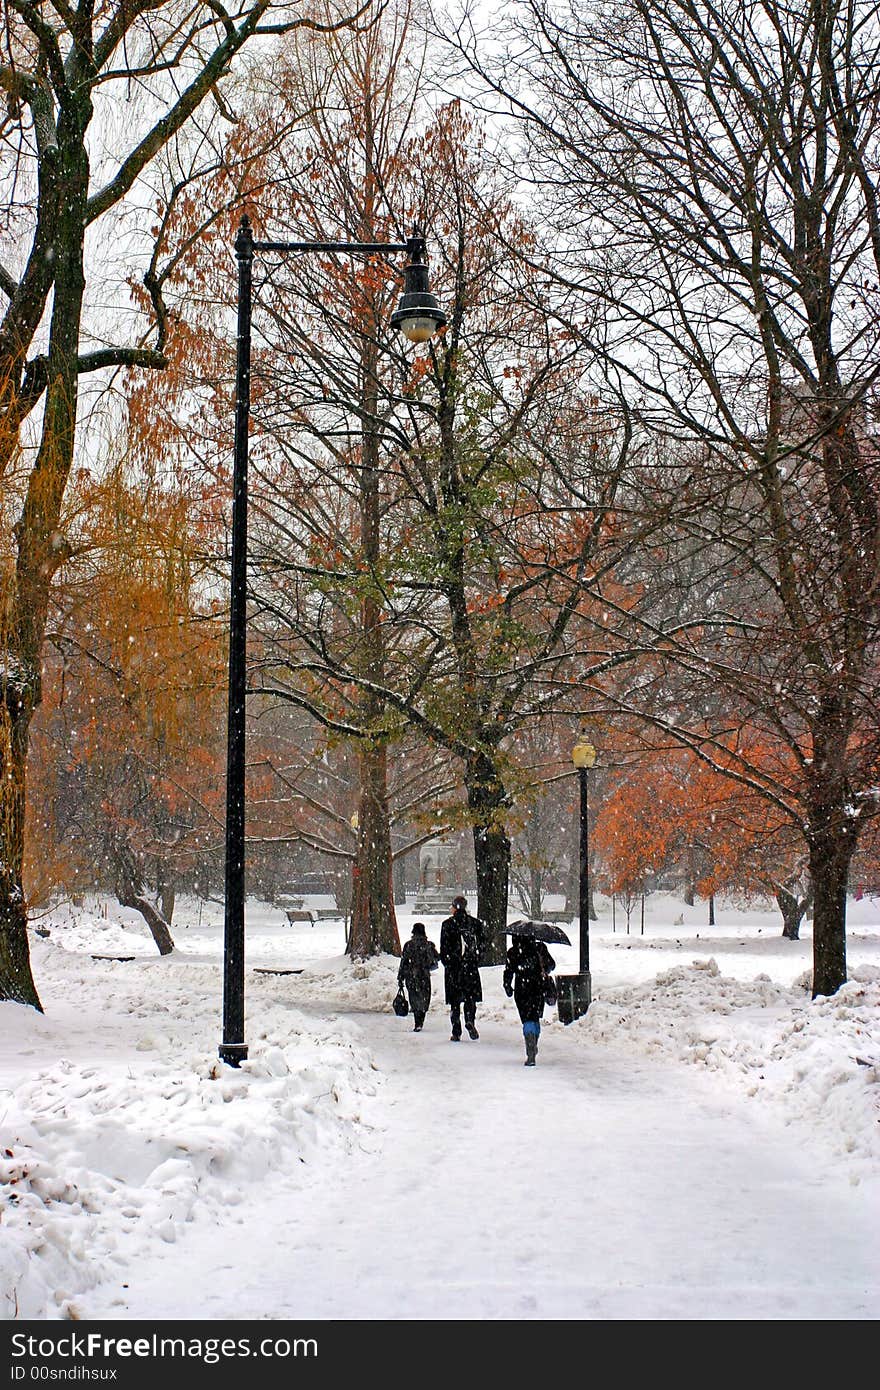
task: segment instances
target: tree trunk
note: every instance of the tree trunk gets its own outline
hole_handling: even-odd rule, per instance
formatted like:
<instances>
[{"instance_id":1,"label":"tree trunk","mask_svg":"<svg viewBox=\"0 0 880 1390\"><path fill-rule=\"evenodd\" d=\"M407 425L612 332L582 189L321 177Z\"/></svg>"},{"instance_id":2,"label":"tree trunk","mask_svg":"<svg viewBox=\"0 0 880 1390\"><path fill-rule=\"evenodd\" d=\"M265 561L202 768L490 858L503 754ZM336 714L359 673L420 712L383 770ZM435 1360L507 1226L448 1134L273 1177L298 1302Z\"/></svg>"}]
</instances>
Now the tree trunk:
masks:
<instances>
[{"instance_id":1,"label":"tree trunk","mask_svg":"<svg viewBox=\"0 0 880 1390\"><path fill-rule=\"evenodd\" d=\"M116 882L116 896L121 905L140 912L147 923L160 955L168 955L175 949L168 923L159 910L150 903L143 892L144 884L142 866L136 853L128 842L124 833L110 831L110 853L112 857Z\"/></svg>"},{"instance_id":2,"label":"tree trunk","mask_svg":"<svg viewBox=\"0 0 880 1390\"><path fill-rule=\"evenodd\" d=\"M504 821L508 798L494 765L485 754L479 754L466 767L465 780L472 823L478 898L476 915L486 924L487 936L481 958L481 965L501 964L504 959L506 943L504 932L507 920L511 847Z\"/></svg>"},{"instance_id":3,"label":"tree trunk","mask_svg":"<svg viewBox=\"0 0 880 1390\"><path fill-rule=\"evenodd\" d=\"M708 901L708 926L716 926L715 913L715 901L714 894L710 894Z\"/></svg>"},{"instance_id":4,"label":"tree trunk","mask_svg":"<svg viewBox=\"0 0 880 1390\"><path fill-rule=\"evenodd\" d=\"M158 909L145 897L132 892L130 896L119 896L119 901L123 906L136 910L142 914L149 928L160 955L165 956L172 953L175 949L168 923Z\"/></svg>"},{"instance_id":5,"label":"tree trunk","mask_svg":"<svg viewBox=\"0 0 880 1390\"><path fill-rule=\"evenodd\" d=\"M349 946L350 956L361 959L386 952L399 956L401 952L392 885L391 848L387 800L387 757L384 745L365 745L359 752L360 776L360 796L358 814L358 842L352 874L352 906Z\"/></svg>"},{"instance_id":6,"label":"tree trunk","mask_svg":"<svg viewBox=\"0 0 880 1390\"><path fill-rule=\"evenodd\" d=\"M494 965L503 963L506 942L503 933L506 924L509 886L510 841L505 830L497 825L478 825L473 826L473 836L477 883L477 915L486 925L487 935L480 961L481 965Z\"/></svg>"},{"instance_id":7,"label":"tree trunk","mask_svg":"<svg viewBox=\"0 0 880 1390\"><path fill-rule=\"evenodd\" d=\"M807 835L810 877L813 893L813 996L834 994L846 981L846 896L850 863L857 844L856 822L846 811L849 793L845 772L848 724L840 693L836 691L824 695L819 719L813 733L812 784L810 788Z\"/></svg>"},{"instance_id":8,"label":"tree trunk","mask_svg":"<svg viewBox=\"0 0 880 1390\"><path fill-rule=\"evenodd\" d=\"M59 529L62 500L73 458L78 392L79 335L85 284L83 261L85 210L89 173L84 134L92 113L85 84L74 101L61 109L58 119L58 138L51 157L57 197L54 245L54 284L47 367L47 385L40 443L16 531L18 548L14 574L5 575L2 615L4 646L0 686L0 863L0 997L42 1008L31 973L27 933L27 908L22 878L28 737L32 716L41 699L41 663L51 582L68 549Z\"/></svg>"},{"instance_id":9,"label":"tree trunk","mask_svg":"<svg viewBox=\"0 0 880 1390\"><path fill-rule=\"evenodd\" d=\"M851 836L824 829L819 833L810 831L809 863L814 895L813 902L813 997L834 994L846 981L846 895L850 862L854 847Z\"/></svg>"},{"instance_id":10,"label":"tree trunk","mask_svg":"<svg viewBox=\"0 0 880 1390\"><path fill-rule=\"evenodd\" d=\"M798 940L800 925L807 908L808 897L800 898L781 884L776 884L774 894L783 919L783 927L782 934L783 938L791 940Z\"/></svg>"},{"instance_id":11,"label":"tree trunk","mask_svg":"<svg viewBox=\"0 0 880 1390\"><path fill-rule=\"evenodd\" d=\"M30 710L26 708L23 697L7 678L0 707L0 999L26 1004L42 1011L42 1006L34 983L30 962L27 928L27 909L22 882L26 780L26 755Z\"/></svg>"},{"instance_id":12,"label":"tree trunk","mask_svg":"<svg viewBox=\"0 0 880 1390\"><path fill-rule=\"evenodd\" d=\"M25 708L16 688L7 679L0 708L0 848L0 999L27 1004L43 1011L32 975L27 930L28 913L23 881L27 746L31 711Z\"/></svg>"},{"instance_id":13,"label":"tree trunk","mask_svg":"<svg viewBox=\"0 0 880 1390\"><path fill-rule=\"evenodd\" d=\"M530 871L529 911L532 918L540 921L542 910L542 897L543 877L541 869L532 867Z\"/></svg>"},{"instance_id":14,"label":"tree trunk","mask_svg":"<svg viewBox=\"0 0 880 1390\"><path fill-rule=\"evenodd\" d=\"M358 752L359 785L358 840L352 875L352 907L348 949L352 958L364 958L384 952L399 956L401 952L392 885L392 856L387 781L387 745L380 735L374 740L364 740ZM378 419L378 353L375 322L369 323L361 351L363 421L359 494L362 553L370 574L374 574L381 555L380 516L380 440L373 423ZM379 586L368 590L361 599L360 667L375 688L385 683L385 654ZM361 722L366 730L381 725L384 714L383 702L369 691L361 697ZM365 237L371 229L371 183L373 172L368 159L364 223ZM370 121L369 100L364 119ZM364 136L370 149L369 129Z\"/></svg>"}]
</instances>

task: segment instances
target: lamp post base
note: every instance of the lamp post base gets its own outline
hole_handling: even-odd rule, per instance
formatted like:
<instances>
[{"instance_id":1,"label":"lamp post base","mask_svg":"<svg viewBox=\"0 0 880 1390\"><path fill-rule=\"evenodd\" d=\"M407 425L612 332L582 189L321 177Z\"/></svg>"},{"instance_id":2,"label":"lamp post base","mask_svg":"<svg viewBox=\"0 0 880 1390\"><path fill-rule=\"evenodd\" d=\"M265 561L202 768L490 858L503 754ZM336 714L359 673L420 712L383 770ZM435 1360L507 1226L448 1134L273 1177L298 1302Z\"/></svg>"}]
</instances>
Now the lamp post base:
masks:
<instances>
[{"instance_id":1,"label":"lamp post base","mask_svg":"<svg viewBox=\"0 0 880 1390\"><path fill-rule=\"evenodd\" d=\"M573 975L556 976L556 980L558 996L557 1005L559 1019L564 1024L569 1024L586 1013L591 1003L591 976L589 971Z\"/></svg>"},{"instance_id":2,"label":"lamp post base","mask_svg":"<svg viewBox=\"0 0 880 1390\"><path fill-rule=\"evenodd\" d=\"M242 1061L246 1060L248 1055L248 1046L244 1043L229 1043L223 1042L218 1050L219 1057L225 1063L233 1067L238 1067Z\"/></svg>"}]
</instances>

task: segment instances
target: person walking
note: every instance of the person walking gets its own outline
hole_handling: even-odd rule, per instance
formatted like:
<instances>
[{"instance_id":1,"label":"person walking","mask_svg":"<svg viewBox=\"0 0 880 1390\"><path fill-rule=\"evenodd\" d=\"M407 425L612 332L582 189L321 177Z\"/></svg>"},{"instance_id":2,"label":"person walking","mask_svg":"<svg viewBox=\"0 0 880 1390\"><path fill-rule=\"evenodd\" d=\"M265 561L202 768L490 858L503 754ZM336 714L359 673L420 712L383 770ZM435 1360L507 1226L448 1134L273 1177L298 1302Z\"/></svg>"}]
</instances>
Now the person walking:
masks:
<instances>
[{"instance_id":1,"label":"person walking","mask_svg":"<svg viewBox=\"0 0 880 1390\"><path fill-rule=\"evenodd\" d=\"M507 951L502 984L506 994L514 997L522 1024L526 1051L525 1066L535 1066L542 1018L546 1000L546 978L555 967L555 962L544 943L530 936L513 934L511 947Z\"/></svg>"},{"instance_id":2,"label":"person walking","mask_svg":"<svg viewBox=\"0 0 880 1390\"><path fill-rule=\"evenodd\" d=\"M452 915L441 923L440 958L444 966L446 1003L450 1006L451 1041L460 1041L462 1032L461 1011L463 1005L465 1026L471 1040L478 1040L479 1034L475 1026L476 1004L482 1000L479 960L483 937L483 924L467 912L467 900L459 894L452 901Z\"/></svg>"},{"instance_id":3,"label":"person walking","mask_svg":"<svg viewBox=\"0 0 880 1390\"><path fill-rule=\"evenodd\" d=\"M432 994L430 972L436 968L440 959L435 944L426 937L425 924L416 921L412 928L411 939L404 944L398 974L398 984L406 988L413 1017L413 1032L422 1031Z\"/></svg>"}]
</instances>

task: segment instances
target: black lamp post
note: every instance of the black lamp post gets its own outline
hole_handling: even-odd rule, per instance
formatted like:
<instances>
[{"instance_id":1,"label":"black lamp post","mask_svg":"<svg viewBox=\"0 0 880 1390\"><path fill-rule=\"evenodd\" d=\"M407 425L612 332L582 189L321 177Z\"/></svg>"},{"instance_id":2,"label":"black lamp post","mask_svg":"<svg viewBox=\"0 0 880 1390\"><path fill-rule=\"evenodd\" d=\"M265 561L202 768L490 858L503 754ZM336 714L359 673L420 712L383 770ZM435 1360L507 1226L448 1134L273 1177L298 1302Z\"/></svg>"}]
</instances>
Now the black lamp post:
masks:
<instances>
[{"instance_id":1,"label":"black lamp post","mask_svg":"<svg viewBox=\"0 0 880 1390\"><path fill-rule=\"evenodd\" d=\"M590 896L588 808L588 775L596 760L596 749L582 732L572 752L572 760L578 772L580 797L579 818L579 974L557 977L558 995L558 1012L561 1021L567 1024L586 1013L591 1003L591 980L589 954L589 918Z\"/></svg>"},{"instance_id":2,"label":"black lamp post","mask_svg":"<svg viewBox=\"0 0 880 1390\"><path fill-rule=\"evenodd\" d=\"M238 310L230 606L225 873L224 969L223 982L223 1036L219 1051L220 1060L237 1067L249 1052L244 1040L245 770L247 513L248 440L250 403L252 268L256 252L281 253L335 252L356 255L407 252L404 292L390 322L410 341L422 344L447 321L429 287L425 239L418 228L405 243L254 241L249 217L243 216L234 244L238 265Z\"/></svg>"}]
</instances>

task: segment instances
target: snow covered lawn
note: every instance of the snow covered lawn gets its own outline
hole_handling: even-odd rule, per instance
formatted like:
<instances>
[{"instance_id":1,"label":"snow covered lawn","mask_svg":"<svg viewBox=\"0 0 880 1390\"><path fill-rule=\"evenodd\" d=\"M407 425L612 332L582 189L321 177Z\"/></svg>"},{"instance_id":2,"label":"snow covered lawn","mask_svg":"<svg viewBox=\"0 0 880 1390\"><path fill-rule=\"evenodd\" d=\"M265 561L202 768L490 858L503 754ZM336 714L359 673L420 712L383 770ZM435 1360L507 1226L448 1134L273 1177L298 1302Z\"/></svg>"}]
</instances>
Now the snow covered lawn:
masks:
<instances>
[{"instance_id":1,"label":"snow covered lawn","mask_svg":"<svg viewBox=\"0 0 880 1390\"><path fill-rule=\"evenodd\" d=\"M40 924L51 934L33 941L35 971L47 1014L1 1005L0 1300L4 1318L227 1319L270 1318L871 1319L880 1313L880 903L850 904L850 983L832 999L809 999L810 940L783 942L776 913L722 909L716 928L704 927L705 909L657 895L647 901L645 936L613 932L607 903L590 935L595 1003L586 1018L566 1029L552 1016L542 1034L538 1068L525 1070L519 1021L494 969L484 970L479 1043L449 1044L440 970L424 1034L390 1012L397 962L390 957L355 966L344 955L341 922L289 925L279 908L248 906L247 1062L237 1073L217 1062L222 956L221 910L184 902L175 923L176 953L160 960L139 918L109 904L59 909ZM576 970L575 950L553 947L559 970ZM258 973L273 968L300 968L300 975Z\"/></svg>"}]
</instances>

